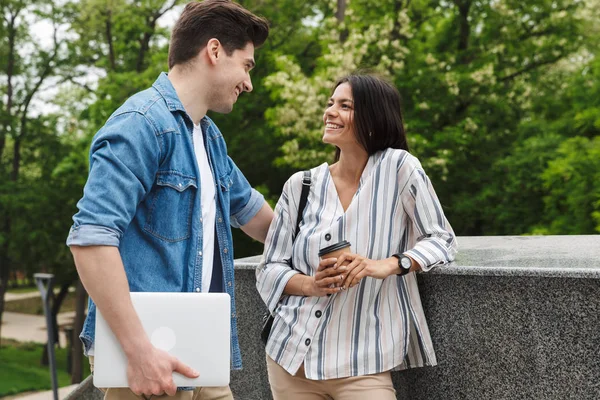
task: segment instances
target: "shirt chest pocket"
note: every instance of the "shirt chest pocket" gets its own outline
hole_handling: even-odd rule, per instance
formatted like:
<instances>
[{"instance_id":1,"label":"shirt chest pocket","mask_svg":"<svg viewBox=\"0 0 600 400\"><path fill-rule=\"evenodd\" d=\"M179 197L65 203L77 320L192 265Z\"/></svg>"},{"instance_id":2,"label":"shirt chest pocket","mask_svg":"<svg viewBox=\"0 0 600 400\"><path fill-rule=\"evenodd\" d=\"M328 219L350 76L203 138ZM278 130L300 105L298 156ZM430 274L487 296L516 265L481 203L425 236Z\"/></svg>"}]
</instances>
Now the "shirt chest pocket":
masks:
<instances>
[{"instance_id":1,"label":"shirt chest pocket","mask_svg":"<svg viewBox=\"0 0 600 400\"><path fill-rule=\"evenodd\" d=\"M189 238L191 234L192 216L194 202L197 192L197 185L195 177L172 172L166 172L157 174L157 178L148 200L148 215L144 229L147 232L160 239L171 242L181 241Z\"/></svg>"},{"instance_id":2,"label":"shirt chest pocket","mask_svg":"<svg viewBox=\"0 0 600 400\"><path fill-rule=\"evenodd\" d=\"M231 172L220 175L217 182L216 188L220 193L216 194L221 199L223 206L223 210L228 213L230 205L230 198L233 182L231 176Z\"/></svg>"}]
</instances>

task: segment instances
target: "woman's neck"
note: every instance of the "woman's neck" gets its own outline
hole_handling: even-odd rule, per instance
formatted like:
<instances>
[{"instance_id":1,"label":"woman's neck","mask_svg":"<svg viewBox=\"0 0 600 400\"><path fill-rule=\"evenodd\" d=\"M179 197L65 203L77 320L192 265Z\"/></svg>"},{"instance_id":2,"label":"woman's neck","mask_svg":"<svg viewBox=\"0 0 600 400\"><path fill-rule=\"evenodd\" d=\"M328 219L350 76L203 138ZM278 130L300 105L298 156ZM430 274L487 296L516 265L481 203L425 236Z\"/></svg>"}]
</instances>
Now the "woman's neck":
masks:
<instances>
[{"instance_id":1,"label":"woman's neck","mask_svg":"<svg viewBox=\"0 0 600 400\"><path fill-rule=\"evenodd\" d=\"M362 149L355 151L341 151L339 161L331 166L330 170L332 174L340 178L345 182L352 183L358 185L359 182L369 157L367 153Z\"/></svg>"}]
</instances>

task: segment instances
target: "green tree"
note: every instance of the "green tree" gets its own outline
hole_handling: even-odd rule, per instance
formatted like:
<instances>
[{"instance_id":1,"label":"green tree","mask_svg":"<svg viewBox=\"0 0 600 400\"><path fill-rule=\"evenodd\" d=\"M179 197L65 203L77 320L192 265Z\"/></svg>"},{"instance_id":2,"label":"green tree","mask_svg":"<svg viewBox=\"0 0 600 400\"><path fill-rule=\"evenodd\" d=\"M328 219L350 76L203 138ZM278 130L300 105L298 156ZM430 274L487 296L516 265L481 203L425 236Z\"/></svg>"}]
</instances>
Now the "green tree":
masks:
<instances>
[{"instance_id":1,"label":"green tree","mask_svg":"<svg viewBox=\"0 0 600 400\"><path fill-rule=\"evenodd\" d=\"M549 83L544 77L562 62L577 56L589 39L583 30L592 19L583 3L575 0L518 2L510 0L476 2L468 0L407 2L395 0L366 1L359 0L348 3L344 20L325 18L317 28L330 33L321 35L322 55L317 59L315 71L304 71L291 56L278 58L278 71L266 79L272 93L280 102L267 112L267 122L286 139L280 164L303 168L331 159L332 149L321 144L322 126L321 117L326 98L335 79L357 69L371 70L386 76L396 84L404 98L404 110L411 149L422 161L433 182L456 232L462 235L478 235L498 232L498 221L488 216L489 200L501 194L502 189L495 185L502 160L510 156L515 146L521 146L523 152L537 148L533 142L521 145L525 132L519 129L532 115L532 105L536 103L538 87ZM549 151L555 141L540 147ZM502 222L503 229L511 229L508 222ZM535 199L536 192L528 194Z\"/></svg>"},{"instance_id":2,"label":"green tree","mask_svg":"<svg viewBox=\"0 0 600 400\"><path fill-rule=\"evenodd\" d=\"M23 215L18 211L26 197L25 193L34 185L34 176L25 165L28 161L23 159L25 151L33 140L48 131L49 121L39 116L39 110L34 110L32 103L49 82L59 76L61 70L68 62L67 39L60 29L68 20L68 13L54 1L39 1L3 0L0 4L2 19L0 29L4 34L0 43L0 54L3 55L0 62L2 98L0 113L0 181L0 262L0 322L4 307L4 295L7 288L9 272L19 265L21 243L17 239L23 226L22 221ZM42 44L40 39L32 37L30 26L43 21L52 27L50 44Z\"/></svg>"}]
</instances>

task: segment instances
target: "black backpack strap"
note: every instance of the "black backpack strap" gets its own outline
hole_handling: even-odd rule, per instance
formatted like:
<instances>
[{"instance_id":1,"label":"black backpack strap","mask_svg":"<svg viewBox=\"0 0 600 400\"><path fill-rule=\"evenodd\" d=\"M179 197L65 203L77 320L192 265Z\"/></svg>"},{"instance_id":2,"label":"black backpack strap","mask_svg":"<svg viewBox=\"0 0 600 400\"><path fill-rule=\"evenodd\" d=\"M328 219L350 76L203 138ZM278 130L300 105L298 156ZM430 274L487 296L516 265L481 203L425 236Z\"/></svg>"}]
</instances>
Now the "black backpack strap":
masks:
<instances>
[{"instance_id":1,"label":"black backpack strap","mask_svg":"<svg viewBox=\"0 0 600 400\"><path fill-rule=\"evenodd\" d=\"M304 171L304 175L302 183L302 190L300 199L299 203L297 220L295 232L294 237L296 237L299 231L300 227L300 223L302 219L303 213L306 206L310 187L311 183L311 173L309 169L308 171Z\"/></svg>"}]
</instances>

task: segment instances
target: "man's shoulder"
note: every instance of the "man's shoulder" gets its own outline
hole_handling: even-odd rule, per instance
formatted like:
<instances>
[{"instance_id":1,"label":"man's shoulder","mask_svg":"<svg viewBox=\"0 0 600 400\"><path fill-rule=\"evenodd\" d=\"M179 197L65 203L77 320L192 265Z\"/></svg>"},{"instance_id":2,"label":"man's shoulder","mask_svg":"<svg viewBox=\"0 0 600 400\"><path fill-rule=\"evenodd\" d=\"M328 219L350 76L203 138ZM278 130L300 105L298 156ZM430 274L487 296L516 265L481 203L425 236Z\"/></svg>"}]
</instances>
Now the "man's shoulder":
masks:
<instances>
[{"instance_id":1,"label":"man's shoulder","mask_svg":"<svg viewBox=\"0 0 600 400\"><path fill-rule=\"evenodd\" d=\"M151 120L158 120L169 117L172 115L160 93L154 88L150 87L131 96L110 116L109 121L118 117L133 114L137 114Z\"/></svg>"}]
</instances>

